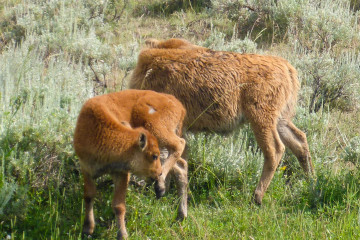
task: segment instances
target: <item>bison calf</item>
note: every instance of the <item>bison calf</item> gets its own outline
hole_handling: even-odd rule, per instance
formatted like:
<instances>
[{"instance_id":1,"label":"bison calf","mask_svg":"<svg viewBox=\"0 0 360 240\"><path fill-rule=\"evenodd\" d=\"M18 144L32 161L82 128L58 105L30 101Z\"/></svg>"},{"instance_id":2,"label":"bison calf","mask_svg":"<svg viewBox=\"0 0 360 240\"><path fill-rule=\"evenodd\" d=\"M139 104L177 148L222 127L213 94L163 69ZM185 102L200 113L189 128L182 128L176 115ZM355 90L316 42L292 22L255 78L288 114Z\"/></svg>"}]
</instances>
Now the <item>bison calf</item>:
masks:
<instances>
[{"instance_id":1,"label":"bison calf","mask_svg":"<svg viewBox=\"0 0 360 240\"><path fill-rule=\"evenodd\" d=\"M93 207L96 190L95 179L104 174L111 174L115 185L115 191L112 206L115 213L118 227L118 240L128 237L125 226L125 198L130 172L140 176L150 177L157 180L161 183L163 169L161 165L159 145L169 151L169 161L165 166L165 173L173 170L179 177L178 185L185 190L187 186L187 164L181 157L186 141L176 135L177 130L181 132L185 111L181 104L172 96L151 91L128 90L96 97L89 99L82 107L76 125L74 137L74 145L75 151L80 161L80 165L84 180L85 217L83 229L83 234L92 234L95 226Z\"/></svg>"},{"instance_id":2,"label":"bison calf","mask_svg":"<svg viewBox=\"0 0 360 240\"><path fill-rule=\"evenodd\" d=\"M262 174L254 194L254 199L257 204L261 204L265 192L269 185L278 166L286 146L295 154L305 172L310 175L314 172L305 133L300 130L292 123L299 87L296 70L285 60L279 57L250 54L243 54L221 51L215 51L194 45L182 39L171 39L166 41L150 40L145 41L149 48L142 50L138 58L138 62L130 81L130 88L137 89L149 89L174 95L185 106L187 113L184 125L188 127L190 131L210 131L222 133L231 131L244 122L249 122L258 144L262 151L265 159Z\"/></svg>"}]
</instances>

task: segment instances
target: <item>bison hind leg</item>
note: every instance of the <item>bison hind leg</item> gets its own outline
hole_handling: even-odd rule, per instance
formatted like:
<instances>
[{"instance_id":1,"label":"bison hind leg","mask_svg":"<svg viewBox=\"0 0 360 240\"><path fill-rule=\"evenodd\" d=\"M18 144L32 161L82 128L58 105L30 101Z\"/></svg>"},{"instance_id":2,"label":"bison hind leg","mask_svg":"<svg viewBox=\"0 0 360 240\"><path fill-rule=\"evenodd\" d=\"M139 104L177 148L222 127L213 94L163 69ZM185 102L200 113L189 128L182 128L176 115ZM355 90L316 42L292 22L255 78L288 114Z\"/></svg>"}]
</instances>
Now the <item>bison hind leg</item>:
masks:
<instances>
[{"instance_id":1,"label":"bison hind leg","mask_svg":"<svg viewBox=\"0 0 360 240\"><path fill-rule=\"evenodd\" d=\"M275 126L274 127L257 125L254 121L251 125L254 132L257 142L263 153L264 157L264 163L262 172L260 180L258 184L254 193L253 199L257 205L261 205L263 197L272 179L282 157L285 150L285 146L281 140Z\"/></svg>"},{"instance_id":2,"label":"bison hind leg","mask_svg":"<svg viewBox=\"0 0 360 240\"><path fill-rule=\"evenodd\" d=\"M186 161L184 159L180 158L174 166L172 170L176 184L178 193L179 200L180 202L178 208L177 220L183 221L182 220L187 217L187 201L188 195L187 191L188 183L188 174L187 176L188 170L188 165Z\"/></svg>"},{"instance_id":3,"label":"bison hind leg","mask_svg":"<svg viewBox=\"0 0 360 240\"><path fill-rule=\"evenodd\" d=\"M278 132L282 141L285 145L287 147L292 151L297 158L306 175L310 176L315 174L314 168L312 163L308 145L305 133L300 130L288 119L279 119L277 127Z\"/></svg>"}]
</instances>

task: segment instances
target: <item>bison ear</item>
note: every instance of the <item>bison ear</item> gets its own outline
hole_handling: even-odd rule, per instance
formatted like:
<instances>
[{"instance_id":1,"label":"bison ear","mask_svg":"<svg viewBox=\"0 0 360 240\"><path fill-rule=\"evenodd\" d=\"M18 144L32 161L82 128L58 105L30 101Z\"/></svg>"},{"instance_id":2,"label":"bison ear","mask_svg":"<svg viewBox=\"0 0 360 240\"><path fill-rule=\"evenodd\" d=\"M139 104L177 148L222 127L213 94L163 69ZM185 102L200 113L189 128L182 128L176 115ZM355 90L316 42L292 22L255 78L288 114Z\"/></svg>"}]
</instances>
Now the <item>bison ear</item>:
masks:
<instances>
[{"instance_id":1,"label":"bison ear","mask_svg":"<svg viewBox=\"0 0 360 240\"><path fill-rule=\"evenodd\" d=\"M145 134L144 133L140 133L139 140L139 145L142 151L144 151L146 147L147 143L147 138Z\"/></svg>"}]
</instances>

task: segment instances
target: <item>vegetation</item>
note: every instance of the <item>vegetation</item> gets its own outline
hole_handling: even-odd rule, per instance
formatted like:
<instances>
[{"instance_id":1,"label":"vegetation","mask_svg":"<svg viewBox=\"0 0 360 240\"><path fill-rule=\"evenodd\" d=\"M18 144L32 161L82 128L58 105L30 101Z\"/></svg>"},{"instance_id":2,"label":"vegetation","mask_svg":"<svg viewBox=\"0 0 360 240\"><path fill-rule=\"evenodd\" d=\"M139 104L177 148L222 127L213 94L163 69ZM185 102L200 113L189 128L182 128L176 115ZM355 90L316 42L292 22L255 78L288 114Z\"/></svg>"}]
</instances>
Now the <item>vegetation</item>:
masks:
<instances>
[{"instance_id":1,"label":"vegetation","mask_svg":"<svg viewBox=\"0 0 360 240\"><path fill-rule=\"evenodd\" d=\"M360 32L359 1L329 0L246 0L147 1L81 0L4 0L0 5L0 239L80 239L83 216L82 183L78 163L72 147L72 137L77 115L82 103L89 97L126 88L129 77L145 39L151 37L166 39L172 37L183 37L197 44L219 50L277 55L286 58L297 68L302 87L295 122L299 128L306 131L317 175L313 181L306 181L293 155L287 152L284 157L286 164L279 167L260 208L251 203L251 196L260 176L263 159L248 125L225 137L212 134L188 134L189 188L189 218L180 223L175 221L177 200L174 187L166 197L156 201L152 187L130 186L127 198L127 229L132 239L360 239L360 234ZM95 208L97 225L93 239L114 239L115 231L111 202L113 188L107 176L98 180L99 190Z\"/></svg>"}]
</instances>

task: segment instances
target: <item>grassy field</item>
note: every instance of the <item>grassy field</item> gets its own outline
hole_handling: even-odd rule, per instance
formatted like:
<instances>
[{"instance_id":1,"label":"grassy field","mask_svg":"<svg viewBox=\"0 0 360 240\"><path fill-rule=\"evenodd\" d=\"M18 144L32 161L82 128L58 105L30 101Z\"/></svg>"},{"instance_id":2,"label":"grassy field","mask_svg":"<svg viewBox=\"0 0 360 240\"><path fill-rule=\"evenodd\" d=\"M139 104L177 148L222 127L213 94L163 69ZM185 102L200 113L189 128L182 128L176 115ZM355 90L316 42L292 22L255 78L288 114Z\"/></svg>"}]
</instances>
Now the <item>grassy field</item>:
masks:
<instances>
[{"instance_id":1,"label":"grassy field","mask_svg":"<svg viewBox=\"0 0 360 240\"><path fill-rule=\"evenodd\" d=\"M181 37L203 46L218 50L275 55L285 58L298 70L301 87L295 124L307 134L310 149L317 175L316 179L306 181L295 157L287 150L282 161L287 162L279 167L260 207L251 203L251 197L261 174L263 158L248 125L226 136L207 133L187 134L189 173L189 217L181 222L175 221L178 200L174 186L163 199L157 200L152 186L130 185L127 196L127 228L130 239L360 239L360 3L356 0L281 0L277 1L257 0L193 0L118 1L112 0L94 1L88 0L5 0L0 2L0 239L80 239L83 219L82 178L79 172L79 165L71 144L76 118L83 102L92 96L125 89L145 39L152 37L162 39ZM113 239L117 235L111 204L113 186L108 176L98 179L99 192L95 202L95 216L97 225L92 239Z\"/></svg>"}]
</instances>

